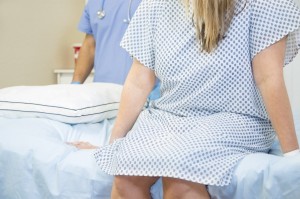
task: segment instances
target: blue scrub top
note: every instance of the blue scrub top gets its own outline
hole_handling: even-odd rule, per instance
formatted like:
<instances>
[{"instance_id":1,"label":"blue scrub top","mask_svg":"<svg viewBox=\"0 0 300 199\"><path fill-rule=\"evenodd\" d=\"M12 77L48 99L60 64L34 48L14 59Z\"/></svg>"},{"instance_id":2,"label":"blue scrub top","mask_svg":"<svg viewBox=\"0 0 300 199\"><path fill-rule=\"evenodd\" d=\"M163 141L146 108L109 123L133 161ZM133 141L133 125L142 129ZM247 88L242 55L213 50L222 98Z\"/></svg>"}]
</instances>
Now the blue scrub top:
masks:
<instances>
[{"instance_id":1,"label":"blue scrub top","mask_svg":"<svg viewBox=\"0 0 300 199\"><path fill-rule=\"evenodd\" d=\"M94 82L103 82L114 83L123 85L132 64L132 59L126 50L120 47L121 40L129 24L123 21L128 18L128 12L130 0L89 0L83 12L78 28L82 32L93 35L96 42L94 65ZM142 0L133 0L130 9L130 16L132 17L134 13L141 1ZM149 95L151 100L158 98L160 96L159 91L158 80L153 92ZM99 19L97 13L101 8L102 3L105 14L105 18Z\"/></svg>"},{"instance_id":2,"label":"blue scrub top","mask_svg":"<svg viewBox=\"0 0 300 199\"><path fill-rule=\"evenodd\" d=\"M97 13L100 10L103 0L89 0L85 8L78 27L79 30L85 33L93 35L96 43L94 66L95 73L94 78L94 82L105 82L123 84L132 64L132 59L129 55L120 45L121 40L129 24L124 22L124 19L127 19L130 0L104 0L103 11L104 9L106 15L103 19L99 19ZM130 10L130 15L132 17L141 0L132 0L132 4Z\"/></svg>"}]
</instances>

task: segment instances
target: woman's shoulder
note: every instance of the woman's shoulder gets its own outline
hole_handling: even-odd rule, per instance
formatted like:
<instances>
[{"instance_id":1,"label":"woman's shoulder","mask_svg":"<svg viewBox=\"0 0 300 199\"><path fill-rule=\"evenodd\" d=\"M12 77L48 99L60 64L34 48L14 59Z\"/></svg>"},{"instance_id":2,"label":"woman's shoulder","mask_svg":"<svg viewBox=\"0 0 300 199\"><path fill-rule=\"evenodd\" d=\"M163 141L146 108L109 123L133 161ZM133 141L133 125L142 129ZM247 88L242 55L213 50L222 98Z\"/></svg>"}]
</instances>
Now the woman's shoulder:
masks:
<instances>
[{"instance_id":1,"label":"woman's shoulder","mask_svg":"<svg viewBox=\"0 0 300 199\"><path fill-rule=\"evenodd\" d=\"M253 6L259 6L257 7L267 5L271 7L273 6L280 5L285 7L291 5L296 6L296 4L294 0L247 0L250 5Z\"/></svg>"},{"instance_id":2,"label":"woman's shoulder","mask_svg":"<svg viewBox=\"0 0 300 199\"><path fill-rule=\"evenodd\" d=\"M142 0L140 4L138 9L138 13L140 13L140 16L143 16L149 19L150 19L151 23L156 22L159 17L164 10L165 10L166 6L170 1L175 1L173 0Z\"/></svg>"},{"instance_id":3,"label":"woman's shoulder","mask_svg":"<svg viewBox=\"0 0 300 199\"><path fill-rule=\"evenodd\" d=\"M149 7L154 6L160 5L167 4L165 3L172 1L170 0L142 0L141 3L141 5L147 6L151 6Z\"/></svg>"},{"instance_id":4,"label":"woman's shoulder","mask_svg":"<svg viewBox=\"0 0 300 199\"><path fill-rule=\"evenodd\" d=\"M142 0L142 2L145 1L145 3L152 12L158 12L162 9L160 8L164 8L167 3L171 1L172 0Z\"/></svg>"}]
</instances>

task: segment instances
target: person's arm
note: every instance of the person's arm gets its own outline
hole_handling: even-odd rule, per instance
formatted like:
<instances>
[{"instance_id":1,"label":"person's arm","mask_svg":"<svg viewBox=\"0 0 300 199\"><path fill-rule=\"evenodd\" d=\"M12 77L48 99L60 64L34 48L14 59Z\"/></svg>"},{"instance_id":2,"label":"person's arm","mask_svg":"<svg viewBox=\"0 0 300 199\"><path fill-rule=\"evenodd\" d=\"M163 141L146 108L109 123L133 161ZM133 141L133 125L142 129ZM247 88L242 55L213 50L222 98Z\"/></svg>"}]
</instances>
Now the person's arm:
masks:
<instances>
[{"instance_id":1,"label":"person's arm","mask_svg":"<svg viewBox=\"0 0 300 199\"><path fill-rule=\"evenodd\" d=\"M73 76L72 82L78 82L83 83L86 79L90 73L93 68L94 64L95 48L95 40L93 36L87 33L83 42L75 68L75 70Z\"/></svg>"},{"instance_id":2,"label":"person's arm","mask_svg":"<svg viewBox=\"0 0 300 199\"><path fill-rule=\"evenodd\" d=\"M111 143L116 139L124 137L130 130L134 124L137 118L142 110L147 98L147 97L153 88L155 84L156 77L155 76L154 71L146 67L138 61L134 59L132 66L127 77L123 88L119 110L113 129L111 135L109 143ZM80 142L68 142L67 144L77 147L79 149L95 149L100 147L98 146L94 146L87 142L78 141Z\"/></svg>"},{"instance_id":3,"label":"person's arm","mask_svg":"<svg viewBox=\"0 0 300 199\"><path fill-rule=\"evenodd\" d=\"M144 105L146 101L147 97L153 88L155 84L155 76L154 71L146 67L138 61L134 59L132 66L128 75L125 82L122 93L120 106L119 110L114 127L113 126L112 134L110 140L110 144L116 139L124 137L132 128Z\"/></svg>"},{"instance_id":4,"label":"person's arm","mask_svg":"<svg viewBox=\"0 0 300 199\"><path fill-rule=\"evenodd\" d=\"M269 115L271 122L277 134L283 153L285 153L299 149L299 147L296 135L295 130L291 108L286 88L284 81L283 70L286 46L286 38L285 38L272 45L256 55L253 60L253 69L254 77L256 84L260 91L264 101L268 115Z\"/></svg>"}]
</instances>

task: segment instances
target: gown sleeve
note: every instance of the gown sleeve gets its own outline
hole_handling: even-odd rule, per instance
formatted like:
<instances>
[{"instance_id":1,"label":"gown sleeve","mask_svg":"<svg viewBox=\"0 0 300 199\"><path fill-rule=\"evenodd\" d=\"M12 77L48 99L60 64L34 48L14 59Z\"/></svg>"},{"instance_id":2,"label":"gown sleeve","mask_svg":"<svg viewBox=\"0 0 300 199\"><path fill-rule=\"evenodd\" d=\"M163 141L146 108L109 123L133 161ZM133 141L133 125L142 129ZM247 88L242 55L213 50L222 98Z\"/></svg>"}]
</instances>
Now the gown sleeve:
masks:
<instances>
[{"instance_id":1,"label":"gown sleeve","mask_svg":"<svg viewBox=\"0 0 300 199\"><path fill-rule=\"evenodd\" d=\"M121 42L121 46L133 57L140 61L144 65L149 68L153 70L155 69L155 33L157 21L160 11L163 5L162 0L143 0L140 4L135 13L125 33Z\"/></svg>"},{"instance_id":2,"label":"gown sleeve","mask_svg":"<svg viewBox=\"0 0 300 199\"><path fill-rule=\"evenodd\" d=\"M287 43L286 50L284 66L291 62L298 52L300 47L300 10L293 0L254 0L251 2L250 31L250 47L251 59L253 59L258 53L287 36Z\"/></svg>"}]
</instances>

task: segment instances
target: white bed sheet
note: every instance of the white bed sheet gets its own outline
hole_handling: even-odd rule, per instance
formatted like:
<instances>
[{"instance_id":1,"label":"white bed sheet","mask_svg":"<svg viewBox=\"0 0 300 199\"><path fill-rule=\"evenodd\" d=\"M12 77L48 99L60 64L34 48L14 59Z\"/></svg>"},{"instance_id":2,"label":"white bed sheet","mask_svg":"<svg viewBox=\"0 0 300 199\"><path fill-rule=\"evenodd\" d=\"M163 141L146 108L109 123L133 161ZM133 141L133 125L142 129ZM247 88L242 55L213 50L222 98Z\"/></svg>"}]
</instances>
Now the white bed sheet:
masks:
<instances>
[{"instance_id":1,"label":"white bed sheet","mask_svg":"<svg viewBox=\"0 0 300 199\"><path fill-rule=\"evenodd\" d=\"M90 142L95 145L103 145L108 142L112 125L114 120L105 120L101 123L89 124L70 125L46 119L31 118L25 119L10 119L0 118L0 199L39 199L43 198L64 199L106 199L110 197L110 193L113 177L102 172L98 169L93 157L93 150L79 150L64 143L66 142L82 140ZM300 198L300 155L290 158L284 158L279 156L263 154L254 154L248 156L239 163L235 171L232 182L228 187L209 187L212 198L223 199L249 199L261 198L280 199L295 199ZM162 194L161 181L159 180L152 188L151 192L154 199L162 199ZM272 153L280 153L279 145L275 143L273 147ZM298 135L300 129L299 114L295 119Z\"/></svg>"},{"instance_id":2,"label":"white bed sheet","mask_svg":"<svg viewBox=\"0 0 300 199\"><path fill-rule=\"evenodd\" d=\"M105 199L110 197L110 191L113 178L110 176L98 170L92 155L92 150L79 150L64 143L79 140L88 141L96 145L102 145L108 142L113 120L105 120L101 123L91 124L70 125L46 119L8 119L0 118L0 199L28 199L63 198L82 199L101 198Z\"/></svg>"}]
</instances>

